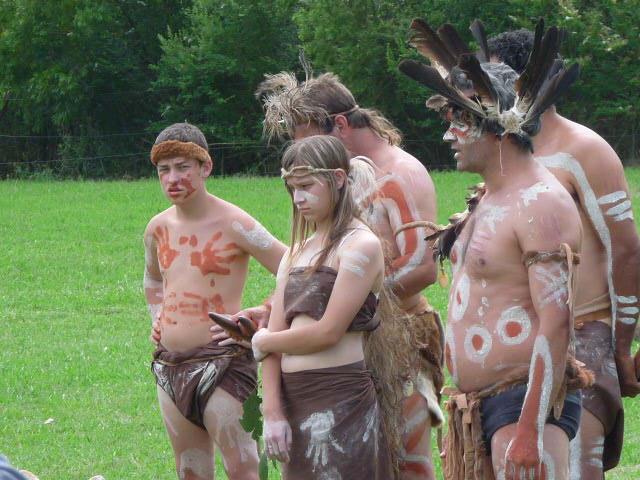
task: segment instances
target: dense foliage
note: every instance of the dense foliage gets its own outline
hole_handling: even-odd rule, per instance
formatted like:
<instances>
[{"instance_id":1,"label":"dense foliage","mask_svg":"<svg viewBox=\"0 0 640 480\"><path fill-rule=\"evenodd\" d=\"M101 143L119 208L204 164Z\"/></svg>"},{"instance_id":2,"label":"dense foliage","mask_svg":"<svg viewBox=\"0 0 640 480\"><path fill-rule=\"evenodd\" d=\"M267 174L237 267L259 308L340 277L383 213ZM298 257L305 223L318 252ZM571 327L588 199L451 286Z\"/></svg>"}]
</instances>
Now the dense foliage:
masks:
<instances>
[{"instance_id":1,"label":"dense foliage","mask_svg":"<svg viewBox=\"0 0 640 480\"><path fill-rule=\"evenodd\" d=\"M582 78L559 107L570 118L591 126L608 139L627 163L639 157L638 141L640 82L635 62L640 56L640 0L489 0L482 2L467 0L214 0L62 0L55 2L17 0L0 2L0 154L0 176L122 177L150 173L147 154L158 130L171 122L189 120L202 128L211 144L218 172L275 172L278 150L261 142L261 109L252 94L264 73L301 69L297 63L298 49L303 47L316 72L332 70L352 89L360 105L378 108L403 130L407 148L432 167L447 167L451 158L441 140L444 125L422 105L429 93L401 76L396 67L399 59L416 55L406 44L409 23L414 15L426 18L434 25L449 21L465 34L473 18L482 18L490 34L534 25L541 16L550 24L558 24L568 30L563 52L568 61L578 61L582 67Z\"/></svg>"}]
</instances>

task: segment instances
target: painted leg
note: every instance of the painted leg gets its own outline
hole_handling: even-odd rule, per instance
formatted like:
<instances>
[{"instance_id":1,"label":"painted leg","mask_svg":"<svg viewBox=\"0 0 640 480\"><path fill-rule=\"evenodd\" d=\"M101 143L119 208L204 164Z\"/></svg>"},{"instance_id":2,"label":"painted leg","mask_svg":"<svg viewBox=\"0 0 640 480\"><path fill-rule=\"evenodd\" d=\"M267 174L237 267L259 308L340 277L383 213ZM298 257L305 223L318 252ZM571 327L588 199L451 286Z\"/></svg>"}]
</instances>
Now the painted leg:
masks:
<instances>
[{"instance_id":1,"label":"painted leg","mask_svg":"<svg viewBox=\"0 0 640 480\"><path fill-rule=\"evenodd\" d=\"M217 388L210 398L205 409L204 423L219 449L223 459L224 467L230 480L258 480L258 465L259 461L257 445L249 433L244 430L240 423L243 413L242 404L232 396L221 388Z\"/></svg>"},{"instance_id":2,"label":"painted leg","mask_svg":"<svg viewBox=\"0 0 640 480\"><path fill-rule=\"evenodd\" d=\"M567 435L562 429L554 425L546 424L544 429L543 438L543 451L542 460L545 467L546 473L541 480L568 480L569 441ZM516 431L516 424L511 424L499 429L494 435L491 442L492 460L493 468L496 480L501 480L505 478L505 457L507 448Z\"/></svg>"},{"instance_id":3,"label":"painted leg","mask_svg":"<svg viewBox=\"0 0 640 480\"><path fill-rule=\"evenodd\" d=\"M404 451L400 464L400 480L431 480L435 478L431 454L431 421L426 401L420 393L415 392L403 400L402 407L402 414L405 421L405 428L402 439Z\"/></svg>"},{"instance_id":4,"label":"painted leg","mask_svg":"<svg viewBox=\"0 0 640 480\"><path fill-rule=\"evenodd\" d=\"M604 428L601 422L590 412L582 408L580 427L577 436L570 442L570 480L599 480L604 479L603 466L604 432Z\"/></svg>"},{"instance_id":5,"label":"painted leg","mask_svg":"<svg viewBox=\"0 0 640 480\"><path fill-rule=\"evenodd\" d=\"M159 402L164 422L171 442L175 457L177 474L180 480L214 480L214 460L213 443L207 431L198 427L189 421L180 413L171 399L161 388L157 387Z\"/></svg>"}]
</instances>

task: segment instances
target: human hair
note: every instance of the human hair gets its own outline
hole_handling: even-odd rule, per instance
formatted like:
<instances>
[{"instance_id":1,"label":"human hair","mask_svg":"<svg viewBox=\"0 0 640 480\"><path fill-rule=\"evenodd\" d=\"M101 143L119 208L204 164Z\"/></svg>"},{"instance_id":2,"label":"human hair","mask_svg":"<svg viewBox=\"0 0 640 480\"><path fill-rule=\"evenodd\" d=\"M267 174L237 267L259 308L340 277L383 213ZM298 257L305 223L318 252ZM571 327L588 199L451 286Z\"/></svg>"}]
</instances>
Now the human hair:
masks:
<instances>
[{"instance_id":1,"label":"human hair","mask_svg":"<svg viewBox=\"0 0 640 480\"><path fill-rule=\"evenodd\" d=\"M327 244L318 254L313 270L324 263L330 252L335 249L344 235L350 229L349 225L354 218L361 220L359 207L354 196L354 178L369 178L371 183L375 185L374 169L361 156L353 160L340 140L334 137L326 135L315 135L300 140L290 145L285 152L282 159L283 172L295 172L283 175L300 176L311 175L328 183L331 193L331 224ZM299 212L296 206L292 204L291 250L290 263L301 252L305 239L314 228L313 224L307 221ZM341 168L347 175L347 181L339 188L334 171ZM293 199L293 189L285 183L288 192ZM301 169L296 172L295 167L311 167L307 170ZM358 180L358 190L361 186L362 180Z\"/></svg>"},{"instance_id":2,"label":"human hair","mask_svg":"<svg viewBox=\"0 0 640 480\"><path fill-rule=\"evenodd\" d=\"M208 152L208 145L205 136L199 128L189 123L175 123L163 129L154 142L154 146L160 143L173 140L185 143L191 142L203 148Z\"/></svg>"},{"instance_id":3,"label":"human hair","mask_svg":"<svg viewBox=\"0 0 640 480\"><path fill-rule=\"evenodd\" d=\"M533 45L534 35L530 30L524 28L519 30L503 32L487 40L490 55L497 57L499 61L506 64L519 74L523 72L530 56Z\"/></svg>"},{"instance_id":4,"label":"human hair","mask_svg":"<svg viewBox=\"0 0 640 480\"><path fill-rule=\"evenodd\" d=\"M480 63L481 68L487 75L497 95L500 113L510 110L514 105L516 100L515 85L518 75L512 68L503 63L488 63ZM527 135L508 133L516 146L523 150L533 152L533 145L530 137L538 133L540 126L540 121L538 118L534 125L527 129ZM474 85L467 77L464 71L456 66L450 72L449 80L453 86L461 90L465 91L474 90ZM498 118L486 118L481 120L475 117L474 118L481 132L490 132L502 137L505 131L504 127L500 123Z\"/></svg>"},{"instance_id":5,"label":"human hair","mask_svg":"<svg viewBox=\"0 0 640 480\"><path fill-rule=\"evenodd\" d=\"M338 76L332 73L325 73L315 77L309 77L306 81L299 83L292 74L285 72L275 75L267 75L256 91L256 97L264 102L265 112L264 128L266 137L272 137L284 133L292 139L297 126L315 123L324 134L330 133L334 126L335 117L340 114L346 117L352 128L370 128L392 145L399 146L402 139L399 130L377 110L359 107L351 91L340 81Z\"/></svg>"}]
</instances>

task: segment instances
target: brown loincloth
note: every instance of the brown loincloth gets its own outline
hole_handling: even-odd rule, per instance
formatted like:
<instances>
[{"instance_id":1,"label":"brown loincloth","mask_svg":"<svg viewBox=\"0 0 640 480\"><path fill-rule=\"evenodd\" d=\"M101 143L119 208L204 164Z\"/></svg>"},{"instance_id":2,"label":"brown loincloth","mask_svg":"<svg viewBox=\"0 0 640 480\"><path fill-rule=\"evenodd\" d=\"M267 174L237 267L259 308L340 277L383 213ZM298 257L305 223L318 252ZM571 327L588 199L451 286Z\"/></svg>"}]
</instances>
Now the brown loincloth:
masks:
<instances>
[{"instance_id":1,"label":"brown loincloth","mask_svg":"<svg viewBox=\"0 0 640 480\"><path fill-rule=\"evenodd\" d=\"M611 328L605 323L598 321L593 321L584 324L581 328L575 330L576 336L576 358L585 364L587 368L593 371L595 375L595 383L591 386L583 389L583 407L593 414L603 424L605 437L604 441L603 462L604 471L614 468L618 464L623 444L624 424L624 413L611 336Z\"/></svg>"},{"instance_id":2,"label":"brown loincloth","mask_svg":"<svg viewBox=\"0 0 640 480\"><path fill-rule=\"evenodd\" d=\"M210 397L216 388L220 387L239 401L243 403L257 387L257 366L251 352L238 345L219 346L216 341L184 352L169 352L162 345L154 351L151 368L157 383L170 397L184 417L199 427L204 428L204 411Z\"/></svg>"},{"instance_id":3,"label":"brown loincloth","mask_svg":"<svg viewBox=\"0 0 640 480\"><path fill-rule=\"evenodd\" d=\"M416 349L419 349L421 358L418 371L412 381L414 390L419 392L426 399L431 417L431 427L437 427L443 423L444 417L439 405L441 397L440 392L444 384L443 363L444 349L444 332L439 315L428 303L426 308L408 316L408 322L407 327L412 335L412 340Z\"/></svg>"},{"instance_id":4,"label":"brown loincloth","mask_svg":"<svg viewBox=\"0 0 640 480\"><path fill-rule=\"evenodd\" d=\"M491 468L491 462L487 460L487 450L484 442L480 409L482 400L500 393L517 385L527 384L528 380L528 373L521 376L506 379L478 392L462 393L450 387L445 387L444 392L450 398L445 404L448 415L448 430L445 439L445 449L446 455L443 462L443 472L445 480L483 480L488 477L488 472ZM565 383L563 391L575 391L593 383L593 374L585 369L571 357L568 357L565 374ZM557 404L561 401L564 405L564 395L560 395L552 411L556 410Z\"/></svg>"},{"instance_id":5,"label":"brown loincloth","mask_svg":"<svg viewBox=\"0 0 640 480\"><path fill-rule=\"evenodd\" d=\"M381 426L381 414L372 377L363 362L363 361L341 366L287 373L282 372L282 395L285 414L292 430L292 444L289 463L283 464L283 478L287 480L351 480L355 479L380 480L394 479L387 445Z\"/></svg>"}]
</instances>

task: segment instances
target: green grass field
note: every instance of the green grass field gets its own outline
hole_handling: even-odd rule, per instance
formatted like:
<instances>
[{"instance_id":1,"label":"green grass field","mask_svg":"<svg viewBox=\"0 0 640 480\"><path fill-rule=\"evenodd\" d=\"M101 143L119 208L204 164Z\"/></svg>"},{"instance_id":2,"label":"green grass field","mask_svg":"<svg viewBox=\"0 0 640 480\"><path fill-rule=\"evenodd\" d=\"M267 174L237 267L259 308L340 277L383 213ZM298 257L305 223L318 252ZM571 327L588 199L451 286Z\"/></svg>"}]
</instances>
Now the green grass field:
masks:
<instances>
[{"instance_id":1,"label":"green grass field","mask_svg":"<svg viewBox=\"0 0 640 480\"><path fill-rule=\"evenodd\" d=\"M0 236L5 246L0 258L0 449L17 466L34 472L43 480L85 480L100 473L107 480L166 480L175 478L173 457L157 406L154 381L148 367L152 346L148 339L150 324L142 294L143 232L148 219L168 206L155 179L135 182L0 182ZM209 180L209 191L243 207L286 243L288 235L289 200L279 178L227 178ZM625 399L627 427L622 465L607 477L617 479L640 479L640 403ZM433 174L438 194L440 222L464 207L464 188L476 182L478 177L451 172ZM274 286L274 280L265 270L253 263L242 303L247 307L263 300ZM637 219L639 214L640 169L627 169ZM447 291L434 285L425 292L433 304L445 314ZM226 478L220 467L218 478Z\"/></svg>"}]
</instances>

